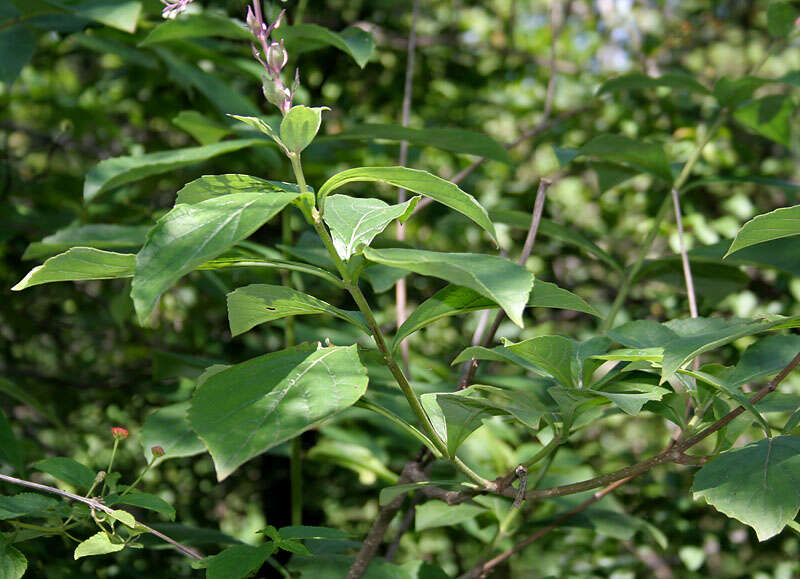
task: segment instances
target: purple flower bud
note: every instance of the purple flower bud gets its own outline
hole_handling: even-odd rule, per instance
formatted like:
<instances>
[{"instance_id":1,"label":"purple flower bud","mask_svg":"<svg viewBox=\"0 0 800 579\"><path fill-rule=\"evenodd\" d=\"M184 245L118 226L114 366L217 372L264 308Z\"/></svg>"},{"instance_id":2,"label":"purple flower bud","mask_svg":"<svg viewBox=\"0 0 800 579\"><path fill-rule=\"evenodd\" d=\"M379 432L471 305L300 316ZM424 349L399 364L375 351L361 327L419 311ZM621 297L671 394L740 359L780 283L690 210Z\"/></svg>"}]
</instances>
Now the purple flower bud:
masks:
<instances>
[{"instance_id":1,"label":"purple flower bud","mask_svg":"<svg viewBox=\"0 0 800 579\"><path fill-rule=\"evenodd\" d=\"M266 59L271 72L277 75L281 71L288 61L288 54L283 44L283 39L280 43L276 42L271 43L267 51Z\"/></svg>"},{"instance_id":2,"label":"purple flower bud","mask_svg":"<svg viewBox=\"0 0 800 579\"><path fill-rule=\"evenodd\" d=\"M282 111L288 110L287 102L290 103L291 95L290 91L285 87L283 85L279 78L275 79L263 77L263 83L262 85L263 93L268 102L279 108Z\"/></svg>"}]
</instances>

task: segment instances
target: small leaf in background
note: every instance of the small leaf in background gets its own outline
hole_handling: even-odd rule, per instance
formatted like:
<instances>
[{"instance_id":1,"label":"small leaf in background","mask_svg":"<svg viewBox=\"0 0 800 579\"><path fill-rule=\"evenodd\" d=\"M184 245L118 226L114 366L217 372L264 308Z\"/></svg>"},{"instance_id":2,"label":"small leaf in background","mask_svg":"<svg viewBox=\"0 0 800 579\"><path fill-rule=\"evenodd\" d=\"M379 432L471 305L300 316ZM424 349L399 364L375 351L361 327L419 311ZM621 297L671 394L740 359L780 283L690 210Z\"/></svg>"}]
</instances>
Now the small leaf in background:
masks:
<instances>
[{"instance_id":1,"label":"small leaf in background","mask_svg":"<svg viewBox=\"0 0 800 579\"><path fill-rule=\"evenodd\" d=\"M627 165L642 172L651 174L669 184L674 180L668 159L660 145L639 141L620 135L607 134L596 137L580 148L580 154Z\"/></svg>"},{"instance_id":2,"label":"small leaf in background","mask_svg":"<svg viewBox=\"0 0 800 579\"><path fill-rule=\"evenodd\" d=\"M89 19L132 34L136 31L138 21L142 8L142 2L135 0L100 0L80 3L69 7L75 14L80 17Z\"/></svg>"},{"instance_id":3,"label":"small leaf in background","mask_svg":"<svg viewBox=\"0 0 800 579\"><path fill-rule=\"evenodd\" d=\"M320 127L322 118L322 112L326 110L331 110L327 107L307 107L302 105L298 105L293 107L287 112L282 121L280 127L280 136L281 140L285 146L290 152L299 153L303 151L314 139Z\"/></svg>"},{"instance_id":4,"label":"small leaf in background","mask_svg":"<svg viewBox=\"0 0 800 579\"><path fill-rule=\"evenodd\" d=\"M262 139L237 139L205 146L176 149L137 156L116 157L102 161L88 172L84 184L84 199L87 203L100 195L117 187L151 176L165 173L185 166L197 164L218 156L254 146L262 146L269 143Z\"/></svg>"},{"instance_id":5,"label":"small leaf in background","mask_svg":"<svg viewBox=\"0 0 800 579\"><path fill-rule=\"evenodd\" d=\"M789 36L794 28L796 20L800 17L800 11L788 1L779 1L771 1L767 9L767 28L771 36L782 38Z\"/></svg>"},{"instance_id":6,"label":"small leaf in background","mask_svg":"<svg viewBox=\"0 0 800 579\"><path fill-rule=\"evenodd\" d=\"M636 89L665 87L692 92L705 95L711 92L691 76L686 74L678 73L668 73L658 77L653 77L638 73L632 73L608 80L601 85L597 91L598 96L606 93Z\"/></svg>"},{"instance_id":7,"label":"small leaf in background","mask_svg":"<svg viewBox=\"0 0 800 579\"><path fill-rule=\"evenodd\" d=\"M264 284L251 284L227 294L228 315L232 335L237 336L260 324L290 316L320 314L332 315L356 326L369 335L369 329L360 313L344 311L314 297L289 287Z\"/></svg>"},{"instance_id":8,"label":"small leaf in background","mask_svg":"<svg viewBox=\"0 0 800 579\"><path fill-rule=\"evenodd\" d=\"M85 492L89 490L95 479L96 473L85 465L70 458L64 457L54 457L41 460L31 465L35 469L47 473L56 479L67 483Z\"/></svg>"},{"instance_id":9,"label":"small leaf in background","mask_svg":"<svg viewBox=\"0 0 800 579\"><path fill-rule=\"evenodd\" d=\"M772 82L771 80L750 76L746 76L734 79L728 76L723 76L718 79L713 88L713 93L719 102L721 106L726 107L732 110L739 106L743 102L749 100L757 89Z\"/></svg>"},{"instance_id":10,"label":"small leaf in background","mask_svg":"<svg viewBox=\"0 0 800 579\"><path fill-rule=\"evenodd\" d=\"M318 348L305 345L264 355L227 368L208 378L196 391L189 414L190 423L209 448L216 467L218 479L223 480L246 461L318 424L355 403L366 392L367 382L366 370L360 362L355 346Z\"/></svg>"},{"instance_id":11,"label":"small leaf in background","mask_svg":"<svg viewBox=\"0 0 800 579\"><path fill-rule=\"evenodd\" d=\"M114 249L138 249L144 242L149 226L131 226L108 224L90 224L60 230L38 242L31 243L26 249L22 259L38 259L60 253L74 247L86 247L105 250Z\"/></svg>"},{"instance_id":12,"label":"small leaf in background","mask_svg":"<svg viewBox=\"0 0 800 579\"><path fill-rule=\"evenodd\" d=\"M372 34L361 28L353 26L339 33L314 24L302 24L293 26L282 26L275 30L272 36L277 40L284 39L288 50L290 54L317 49L327 45L332 46L351 56L362 69L374 54L375 43Z\"/></svg>"},{"instance_id":13,"label":"small leaf in background","mask_svg":"<svg viewBox=\"0 0 800 579\"><path fill-rule=\"evenodd\" d=\"M474 518L487 510L483 507L464 503L452 506L437 500L433 500L420 505L416 506L415 529L417 532L433 528L445 526L449 527Z\"/></svg>"},{"instance_id":14,"label":"small leaf in background","mask_svg":"<svg viewBox=\"0 0 800 579\"><path fill-rule=\"evenodd\" d=\"M239 579L248 576L259 569L276 550L275 543L270 542L260 546L236 545L227 548L217 555L207 558L206 579Z\"/></svg>"},{"instance_id":15,"label":"small leaf in background","mask_svg":"<svg viewBox=\"0 0 800 579\"><path fill-rule=\"evenodd\" d=\"M179 18L165 20L152 29L139 46L146 46L159 43L197 38L219 37L237 40L250 40L252 37L243 22L217 14L206 12L204 13L183 15Z\"/></svg>"},{"instance_id":16,"label":"small leaf in background","mask_svg":"<svg viewBox=\"0 0 800 579\"><path fill-rule=\"evenodd\" d=\"M466 216L482 228L496 241L496 231L486 211L473 196L463 191L456 185L425 171L400 167L362 167L343 171L328 179L317 192L321 205L328 194L348 183L355 182L382 182L426 196L453 209Z\"/></svg>"},{"instance_id":17,"label":"small leaf in background","mask_svg":"<svg viewBox=\"0 0 800 579\"><path fill-rule=\"evenodd\" d=\"M191 110L181 112L171 120L173 124L188 133L193 137L202 145L210 145L218 142L233 132L232 129L217 122L197 111Z\"/></svg>"},{"instance_id":18,"label":"small leaf in background","mask_svg":"<svg viewBox=\"0 0 800 579\"><path fill-rule=\"evenodd\" d=\"M0 541L0 577L7 579L21 579L25 574L28 564L26 557L19 550L12 546Z\"/></svg>"},{"instance_id":19,"label":"small leaf in background","mask_svg":"<svg viewBox=\"0 0 800 579\"><path fill-rule=\"evenodd\" d=\"M421 196L416 196L401 204L389 205L381 200L372 198L368 199L350 197L343 195L331 195L326 201L323 218L330 230L335 249L341 258L346 261L352 256L360 254L363 248L370 245L373 239L379 234L395 219L403 224L412 214Z\"/></svg>"},{"instance_id":20,"label":"small leaf in background","mask_svg":"<svg viewBox=\"0 0 800 579\"><path fill-rule=\"evenodd\" d=\"M148 461L152 459L152 454L150 449L154 446L161 446L166 453L158 462L172 458L193 456L205 452L207 448L190 426L187 414L191 403L187 401L160 408L147 417L140 433L142 444L145 449L145 454Z\"/></svg>"},{"instance_id":21,"label":"small leaf in background","mask_svg":"<svg viewBox=\"0 0 800 579\"><path fill-rule=\"evenodd\" d=\"M132 277L135 269L136 255L132 254L123 254L88 248L76 247L48 259L41 265L34 268L19 282L11 290L18 291L37 285L55 282L121 278Z\"/></svg>"},{"instance_id":22,"label":"small leaf in background","mask_svg":"<svg viewBox=\"0 0 800 579\"><path fill-rule=\"evenodd\" d=\"M83 557L90 556L102 555L120 551L125 548L125 544L121 541L118 543L112 541L106 533L101 531L80 543L75 549L74 554L74 559L76 560Z\"/></svg>"},{"instance_id":23,"label":"small leaf in background","mask_svg":"<svg viewBox=\"0 0 800 579\"><path fill-rule=\"evenodd\" d=\"M695 498L703 498L721 512L754 528L760 542L776 535L797 516L800 505L800 486L796 483L800 477L800 436L781 436L752 443L744 447L726 452L697 472L692 489Z\"/></svg>"},{"instance_id":24,"label":"small leaf in background","mask_svg":"<svg viewBox=\"0 0 800 579\"><path fill-rule=\"evenodd\" d=\"M281 193L300 193L299 187L295 184L262 179L248 175L236 174L224 174L222 175L206 175L188 183L178 191L175 203L194 204L213 198L235 193L260 193L264 194Z\"/></svg>"},{"instance_id":25,"label":"small leaf in background","mask_svg":"<svg viewBox=\"0 0 800 579\"><path fill-rule=\"evenodd\" d=\"M110 506L120 505L126 505L133 506L154 511L165 515L174 521L176 513L174 507L158 496L146 493L137 492L133 492L124 496L114 495L110 495L106 497L106 504Z\"/></svg>"},{"instance_id":26,"label":"small leaf in background","mask_svg":"<svg viewBox=\"0 0 800 579\"><path fill-rule=\"evenodd\" d=\"M145 244L136 256L136 267L131 293L139 320L143 323L154 308L160 295L180 278L205 262L215 258L238 242L248 237L270 219L276 215L297 197L298 193L275 193L268 195L253 193L235 193L214 198L192 205L180 204L160 219L148 234Z\"/></svg>"},{"instance_id":27,"label":"small leaf in background","mask_svg":"<svg viewBox=\"0 0 800 579\"><path fill-rule=\"evenodd\" d=\"M725 256L726 257L733 253L749 246L777 239L796 235L800 235L800 204L795 206L781 208L766 214L758 215L743 225L736 236Z\"/></svg>"},{"instance_id":28,"label":"small leaf in background","mask_svg":"<svg viewBox=\"0 0 800 579\"><path fill-rule=\"evenodd\" d=\"M747 103L739 107L734 114L735 119L763 136L786 146L791 146L791 123L796 107L791 97L787 95L770 95Z\"/></svg>"},{"instance_id":29,"label":"small leaf in background","mask_svg":"<svg viewBox=\"0 0 800 579\"><path fill-rule=\"evenodd\" d=\"M368 260L389 266L443 279L453 284L470 288L498 304L518 326L523 327L522 315L534 283L534 276L524 268L504 258L490 255L461 253L441 253L429 251L405 249L394 249L376 250L372 248L366 248L363 253Z\"/></svg>"},{"instance_id":30,"label":"small leaf in background","mask_svg":"<svg viewBox=\"0 0 800 579\"><path fill-rule=\"evenodd\" d=\"M61 503L55 499L39 494L25 492L10 496L4 496L0 495L0 520L7 520L38 513L47 509L59 506Z\"/></svg>"}]
</instances>

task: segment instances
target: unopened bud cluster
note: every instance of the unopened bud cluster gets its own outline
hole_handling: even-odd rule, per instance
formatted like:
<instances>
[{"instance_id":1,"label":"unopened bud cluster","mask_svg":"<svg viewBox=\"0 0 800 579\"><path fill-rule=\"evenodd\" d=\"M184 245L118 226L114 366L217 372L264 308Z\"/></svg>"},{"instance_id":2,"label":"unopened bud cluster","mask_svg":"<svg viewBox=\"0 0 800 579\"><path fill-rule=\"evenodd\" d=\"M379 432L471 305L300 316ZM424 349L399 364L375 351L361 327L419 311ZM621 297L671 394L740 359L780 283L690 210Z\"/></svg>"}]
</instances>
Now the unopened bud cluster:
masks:
<instances>
[{"instance_id":1,"label":"unopened bud cluster","mask_svg":"<svg viewBox=\"0 0 800 579\"><path fill-rule=\"evenodd\" d=\"M195 0L179 0L175 1L169 0L160 0L165 6L162 10L162 17L166 19L174 19L187 8L188 5Z\"/></svg>"},{"instance_id":2,"label":"unopened bud cluster","mask_svg":"<svg viewBox=\"0 0 800 579\"><path fill-rule=\"evenodd\" d=\"M254 0L252 6L248 8L246 21L249 29L259 44L252 44L253 55L265 69L266 74L262 76L263 82L263 92L266 99L281 110L284 115L291 108L293 99L299 83L299 78L297 72L291 89L284 84L280 76L281 72L288 62L288 53L282 40L274 41L270 39L272 32L280 26L285 11L282 11L273 24L268 25L264 22L260 0Z\"/></svg>"}]
</instances>

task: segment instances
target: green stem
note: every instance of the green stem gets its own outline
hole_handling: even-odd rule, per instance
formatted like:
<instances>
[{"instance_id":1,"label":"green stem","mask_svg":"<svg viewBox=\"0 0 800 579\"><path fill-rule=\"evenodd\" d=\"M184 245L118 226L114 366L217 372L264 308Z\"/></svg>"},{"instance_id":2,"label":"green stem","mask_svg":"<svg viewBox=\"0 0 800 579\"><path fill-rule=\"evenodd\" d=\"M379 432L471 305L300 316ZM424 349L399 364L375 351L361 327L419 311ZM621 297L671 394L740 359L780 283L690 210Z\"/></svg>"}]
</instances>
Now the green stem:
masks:
<instances>
[{"instance_id":1,"label":"green stem","mask_svg":"<svg viewBox=\"0 0 800 579\"><path fill-rule=\"evenodd\" d=\"M557 434L553 439L528 461L526 462L524 466L529 469L535 464L547 457L551 455L560 444L562 439Z\"/></svg>"},{"instance_id":2,"label":"green stem","mask_svg":"<svg viewBox=\"0 0 800 579\"><path fill-rule=\"evenodd\" d=\"M126 495L136 488L136 487L146 475L155 463L158 458L154 456L151 460L133 483L126 488L119 496L122 497Z\"/></svg>"},{"instance_id":3,"label":"green stem","mask_svg":"<svg viewBox=\"0 0 800 579\"><path fill-rule=\"evenodd\" d=\"M106 470L106 475L103 480L103 484L101 494L103 497L106 493L108 477L111 475L116 453L118 448L119 443L119 439L115 438L111 456L109 462L108 466Z\"/></svg>"},{"instance_id":4,"label":"green stem","mask_svg":"<svg viewBox=\"0 0 800 579\"><path fill-rule=\"evenodd\" d=\"M437 434L430 420L402 370L387 346L384 336L365 297L357 284L353 281L351 273L336 251L329 233L322 222L321 214L316 209L312 212L313 220L313 227L322 241L341 276L345 287L353 298L365 319L385 363L394 377L425 433L444 456L448 456L446 445ZM302 194L308 194L308 188L304 175L299 154L290 154L289 156L297 182Z\"/></svg>"},{"instance_id":5,"label":"green stem","mask_svg":"<svg viewBox=\"0 0 800 579\"><path fill-rule=\"evenodd\" d=\"M374 412L390 420L405 430L425 446L438 458L443 458L436 445L414 426L408 423L400 417L388 410L372 402L363 398L356 402L355 406L363 408Z\"/></svg>"},{"instance_id":6,"label":"green stem","mask_svg":"<svg viewBox=\"0 0 800 579\"><path fill-rule=\"evenodd\" d=\"M670 207L672 197L666 194L656 215L652 226L640 250L636 260L629 270L623 283L601 328L603 332L610 330L618 314L625 302L636 277L640 271ZM716 119L709 129L704 137L698 144L684 166L672 187L679 191L684 186L701 155L703 150L713 137L724 122L726 109L721 109Z\"/></svg>"}]
</instances>

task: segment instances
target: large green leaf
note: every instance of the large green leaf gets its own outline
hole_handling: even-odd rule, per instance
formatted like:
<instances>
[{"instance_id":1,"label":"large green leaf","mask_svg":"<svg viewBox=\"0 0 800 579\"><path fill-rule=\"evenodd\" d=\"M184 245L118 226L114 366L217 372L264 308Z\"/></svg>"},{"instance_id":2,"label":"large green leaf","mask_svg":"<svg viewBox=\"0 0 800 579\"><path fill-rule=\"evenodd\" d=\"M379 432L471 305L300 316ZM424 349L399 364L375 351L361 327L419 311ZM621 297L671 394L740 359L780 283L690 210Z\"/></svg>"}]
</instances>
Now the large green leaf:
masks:
<instances>
[{"instance_id":1,"label":"large green leaf","mask_svg":"<svg viewBox=\"0 0 800 579\"><path fill-rule=\"evenodd\" d=\"M797 516L800 503L800 436L781 436L752 443L744 447L726 452L696 473L692 490L696 498L704 498L718 510L754 528L760 542L776 535Z\"/></svg>"},{"instance_id":2,"label":"large green leaf","mask_svg":"<svg viewBox=\"0 0 800 579\"><path fill-rule=\"evenodd\" d=\"M36 49L36 37L32 31L22 23L9 26L4 25L0 32L0 52L3 56L0 60L0 82L10 87L15 81L24 67L31 59Z\"/></svg>"},{"instance_id":3,"label":"large green leaf","mask_svg":"<svg viewBox=\"0 0 800 579\"><path fill-rule=\"evenodd\" d=\"M144 242L149 226L132 226L109 224L91 224L63 229L39 241L30 244L23 255L22 259L38 259L56 254L77 246L101 249L138 249Z\"/></svg>"},{"instance_id":4,"label":"large green leaf","mask_svg":"<svg viewBox=\"0 0 800 579\"><path fill-rule=\"evenodd\" d=\"M188 420L188 413L191 403L187 401L174 404L160 408L147 417L140 433L140 437L148 461L152 459L152 454L151 450L153 446L161 446L165 452L164 456L156 460L161 461L173 458L193 456L205 452L206 448L204 444L197 436Z\"/></svg>"},{"instance_id":5,"label":"large green leaf","mask_svg":"<svg viewBox=\"0 0 800 579\"><path fill-rule=\"evenodd\" d=\"M289 287L264 284L252 284L235 290L227 295L228 316L232 335L237 336L262 323L294 315L329 314L344 320L356 326L369 335L370 331L360 313L342 310L314 297Z\"/></svg>"},{"instance_id":6,"label":"large green leaf","mask_svg":"<svg viewBox=\"0 0 800 579\"><path fill-rule=\"evenodd\" d=\"M41 514L45 510L58 506L60 502L50 497L39 494L26 492L10 496L4 496L0 495L0 520L6 520L31 515Z\"/></svg>"},{"instance_id":7,"label":"large green leaf","mask_svg":"<svg viewBox=\"0 0 800 579\"><path fill-rule=\"evenodd\" d=\"M339 133L319 138L318 142L341 140L383 140L396 142L405 141L413 145L422 146L429 146L453 152L472 155L505 163L511 163L510 155L502 145L490 137L481 133L457 128L430 128L420 129L384 124L366 124L353 126Z\"/></svg>"},{"instance_id":8,"label":"large green leaf","mask_svg":"<svg viewBox=\"0 0 800 579\"><path fill-rule=\"evenodd\" d=\"M668 159L660 145L639 141L620 135L607 134L596 137L577 150L562 151L561 163L565 164L578 157L583 156L593 157L629 166L641 172L649 173L671 185L673 176Z\"/></svg>"},{"instance_id":9,"label":"large green leaf","mask_svg":"<svg viewBox=\"0 0 800 579\"><path fill-rule=\"evenodd\" d=\"M241 545L234 545L227 548L220 553L207 559L206 579L237 579L249 576L258 570L275 551L276 547L273 541L259 546Z\"/></svg>"},{"instance_id":10,"label":"large green leaf","mask_svg":"<svg viewBox=\"0 0 800 579\"><path fill-rule=\"evenodd\" d=\"M85 492L89 490L95 479L96 473L83 464L67 457L53 457L38 461L31 466L35 469L47 473L56 479L67 483Z\"/></svg>"},{"instance_id":11,"label":"large green leaf","mask_svg":"<svg viewBox=\"0 0 800 579\"><path fill-rule=\"evenodd\" d=\"M151 30L147 37L138 44L144 46L177 40L184 40L196 38L219 37L228 38L236 40L248 40L252 38L251 34L242 22L218 14L206 12L205 13L185 15L175 19L166 20Z\"/></svg>"},{"instance_id":12,"label":"large green leaf","mask_svg":"<svg viewBox=\"0 0 800 579\"><path fill-rule=\"evenodd\" d=\"M351 256L360 254L363 249L395 219L403 223L411 216L420 198L416 196L401 204L391 206L381 200L372 198L367 199L350 197L345 195L332 195L327 200L323 217L330 230L335 249L342 259L349 260Z\"/></svg>"},{"instance_id":13,"label":"large green leaf","mask_svg":"<svg viewBox=\"0 0 800 579\"><path fill-rule=\"evenodd\" d=\"M454 456L458 448L470 434L482 425L484 419L507 413L479 398L471 398L472 391L463 390L457 393L427 393L420 396L421 403L432 423L439 437L446 441L448 454Z\"/></svg>"},{"instance_id":14,"label":"large green leaf","mask_svg":"<svg viewBox=\"0 0 800 579\"><path fill-rule=\"evenodd\" d=\"M88 172L84 185L83 198L88 202L107 191L149 176L165 173L185 166L199 163L220 155L240 150L249 147L266 145L270 143L262 139L237 139L211 145L151 153L137 156L118 157L102 161Z\"/></svg>"},{"instance_id":15,"label":"large green leaf","mask_svg":"<svg viewBox=\"0 0 800 579\"><path fill-rule=\"evenodd\" d=\"M139 320L144 321L153 309L160 295L178 279L198 266L218 256L238 242L245 239L295 199L299 194L286 192L266 195L258 193L236 193L213 198L191 205L182 204L177 206L159 220L149 233L145 244L136 257L136 266L131 294Z\"/></svg>"},{"instance_id":16,"label":"large green leaf","mask_svg":"<svg viewBox=\"0 0 800 579\"><path fill-rule=\"evenodd\" d=\"M320 48L326 45L332 46L351 56L362 69L373 55L375 44L372 34L358 27L350 27L339 33L314 24L302 24L293 26L281 26L273 32L273 37L278 40L284 39L288 50L290 54L300 51L312 50Z\"/></svg>"},{"instance_id":17,"label":"large green leaf","mask_svg":"<svg viewBox=\"0 0 800 579\"><path fill-rule=\"evenodd\" d=\"M796 107L791 97L787 95L771 95L751 101L741 106L735 111L734 116L740 123L754 130L763 136L773 140L788 147L791 143L790 131L792 118Z\"/></svg>"},{"instance_id":18,"label":"large green leaf","mask_svg":"<svg viewBox=\"0 0 800 579\"><path fill-rule=\"evenodd\" d=\"M367 247L363 253L368 260L389 266L443 279L453 284L467 287L490 299L501 307L513 322L523 327L522 315L534 283L534 277L523 267L516 264L505 258L481 254L470 254L440 253L427 251L406 249L393 249L377 250Z\"/></svg>"},{"instance_id":19,"label":"large green leaf","mask_svg":"<svg viewBox=\"0 0 800 579\"><path fill-rule=\"evenodd\" d=\"M19 282L11 290L19 291L36 285L55 282L121 278L133 276L137 257L133 254L122 254L90 248L76 247L56 256L49 258L41 265L35 267Z\"/></svg>"},{"instance_id":20,"label":"large green leaf","mask_svg":"<svg viewBox=\"0 0 800 579\"><path fill-rule=\"evenodd\" d=\"M781 208L766 214L758 215L749 221L740 229L725 256L726 257L733 253L749 246L785 237L800 235L800 205L789 207Z\"/></svg>"},{"instance_id":21,"label":"large green leaf","mask_svg":"<svg viewBox=\"0 0 800 579\"><path fill-rule=\"evenodd\" d=\"M506 349L537 367L545 371L564 386L574 388L583 388L585 375L589 369L593 368L592 363L587 364L587 359L605 352L610 344L610 340L598 337L583 343L564 336L541 336L517 343L506 342L504 345Z\"/></svg>"},{"instance_id":22,"label":"large green leaf","mask_svg":"<svg viewBox=\"0 0 800 579\"><path fill-rule=\"evenodd\" d=\"M318 195L321 205L329 193L351 182L384 182L431 198L461 213L473 221L486 231L496 241L496 230L486 211L475 198L462 190L458 186L425 171L399 167L363 167L343 171L328 179L319 190Z\"/></svg>"},{"instance_id":23,"label":"large green leaf","mask_svg":"<svg viewBox=\"0 0 800 579\"><path fill-rule=\"evenodd\" d=\"M10 545L0 542L0 577L7 579L20 579L24 576L27 569L27 558L17 549Z\"/></svg>"},{"instance_id":24,"label":"large green leaf","mask_svg":"<svg viewBox=\"0 0 800 579\"><path fill-rule=\"evenodd\" d=\"M706 95L711 92L691 76L679 73L668 73L658 77L653 77L640 73L632 73L611 79L603 83L597 91L598 95L613 92L636 89L665 87L688 91Z\"/></svg>"},{"instance_id":25,"label":"large green leaf","mask_svg":"<svg viewBox=\"0 0 800 579\"><path fill-rule=\"evenodd\" d=\"M429 298L415 309L398 330L393 343L393 349L404 339L418 330L442 318L485 309L493 309L499 307L494 301L467 287L452 285L448 285ZM551 283L536 279L527 307L543 307L579 311L600 317L594 308L578 296Z\"/></svg>"},{"instance_id":26,"label":"large green leaf","mask_svg":"<svg viewBox=\"0 0 800 579\"><path fill-rule=\"evenodd\" d=\"M277 193L301 193L297 184L262 179L248 175L238 174L224 174L222 175L206 175L188 183L177 193L176 204L195 204L212 198L235 193L262 193L266 194Z\"/></svg>"},{"instance_id":27,"label":"large green leaf","mask_svg":"<svg viewBox=\"0 0 800 579\"><path fill-rule=\"evenodd\" d=\"M224 479L244 462L278 444L296 436L355 403L367 389L367 374L358 357L356 346L317 348L307 345L267 354L225 369L210 377L199 387L192 401L189 418L194 429L205 442L214 460L219 480Z\"/></svg>"}]
</instances>

